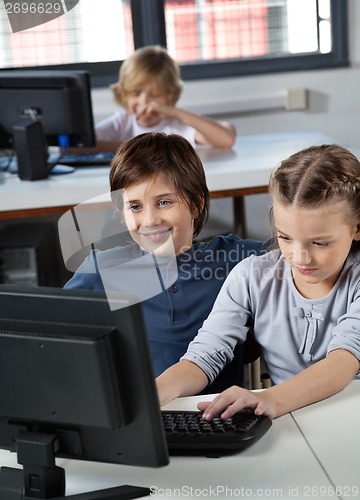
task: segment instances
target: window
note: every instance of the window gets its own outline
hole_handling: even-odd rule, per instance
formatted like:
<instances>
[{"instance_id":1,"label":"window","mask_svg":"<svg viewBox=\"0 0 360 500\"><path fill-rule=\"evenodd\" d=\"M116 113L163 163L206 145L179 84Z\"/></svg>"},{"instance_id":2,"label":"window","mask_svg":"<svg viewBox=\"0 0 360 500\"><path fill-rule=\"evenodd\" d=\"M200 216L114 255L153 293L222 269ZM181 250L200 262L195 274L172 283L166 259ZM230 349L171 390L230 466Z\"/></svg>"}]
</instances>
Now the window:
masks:
<instances>
[{"instance_id":1,"label":"window","mask_svg":"<svg viewBox=\"0 0 360 500\"><path fill-rule=\"evenodd\" d=\"M103 0L52 0L42 4L34 0L0 1L0 68L59 65L67 67L75 64L79 67L88 68L94 74L104 75L101 84L112 82L120 64L136 47L152 44L166 45L171 55L181 64L183 79L210 78L281 71L289 71L342 66L348 66L346 27L347 19L346 0ZM37 6L41 4L64 9L49 22L45 22L36 10L29 13L30 5ZM10 24L10 17L14 22L15 14L28 18L34 27L13 33ZM112 75L107 82L106 74Z\"/></svg>"}]
</instances>

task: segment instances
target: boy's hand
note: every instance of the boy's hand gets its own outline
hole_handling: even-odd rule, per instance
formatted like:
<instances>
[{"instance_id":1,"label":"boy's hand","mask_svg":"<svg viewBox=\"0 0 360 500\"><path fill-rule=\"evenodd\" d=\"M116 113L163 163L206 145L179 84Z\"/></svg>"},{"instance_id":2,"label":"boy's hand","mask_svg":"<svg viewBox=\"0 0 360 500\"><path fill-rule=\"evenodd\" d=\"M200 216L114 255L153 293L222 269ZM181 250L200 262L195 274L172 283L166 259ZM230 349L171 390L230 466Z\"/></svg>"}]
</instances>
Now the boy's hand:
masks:
<instances>
[{"instance_id":1,"label":"boy's hand","mask_svg":"<svg viewBox=\"0 0 360 500\"><path fill-rule=\"evenodd\" d=\"M177 112L176 108L172 106L168 106L160 105L155 102L150 102L150 103L137 107L136 112L136 119L139 124L145 126L152 126L154 119L156 124L163 119L171 117L175 117Z\"/></svg>"},{"instance_id":2,"label":"boy's hand","mask_svg":"<svg viewBox=\"0 0 360 500\"><path fill-rule=\"evenodd\" d=\"M219 416L224 420L231 417L236 413L242 410L247 409L253 410L256 415L265 415L272 419L276 417L276 410L274 402L268 396L267 391L253 392L237 386L233 386L221 393L212 402L202 402L198 403L199 410L204 411L204 420L212 420L215 416Z\"/></svg>"}]
</instances>

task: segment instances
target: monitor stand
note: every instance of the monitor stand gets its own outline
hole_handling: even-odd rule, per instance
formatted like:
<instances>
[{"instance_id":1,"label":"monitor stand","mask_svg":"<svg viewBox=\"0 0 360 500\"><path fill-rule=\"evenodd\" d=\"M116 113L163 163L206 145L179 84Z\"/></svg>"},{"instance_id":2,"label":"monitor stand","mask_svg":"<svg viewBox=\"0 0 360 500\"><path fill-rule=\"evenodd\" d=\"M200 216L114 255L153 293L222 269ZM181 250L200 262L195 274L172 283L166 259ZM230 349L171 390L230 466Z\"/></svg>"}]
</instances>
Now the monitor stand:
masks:
<instances>
[{"instance_id":1,"label":"monitor stand","mask_svg":"<svg viewBox=\"0 0 360 500\"><path fill-rule=\"evenodd\" d=\"M148 488L125 485L91 492L65 496L65 470L55 465L55 452L57 448L57 435L31 432L22 432L16 442L18 462L23 465L23 469L18 469L6 467L0 467L0 500L31 500L36 499L47 500L128 500L149 495L151 490Z\"/></svg>"}]
</instances>

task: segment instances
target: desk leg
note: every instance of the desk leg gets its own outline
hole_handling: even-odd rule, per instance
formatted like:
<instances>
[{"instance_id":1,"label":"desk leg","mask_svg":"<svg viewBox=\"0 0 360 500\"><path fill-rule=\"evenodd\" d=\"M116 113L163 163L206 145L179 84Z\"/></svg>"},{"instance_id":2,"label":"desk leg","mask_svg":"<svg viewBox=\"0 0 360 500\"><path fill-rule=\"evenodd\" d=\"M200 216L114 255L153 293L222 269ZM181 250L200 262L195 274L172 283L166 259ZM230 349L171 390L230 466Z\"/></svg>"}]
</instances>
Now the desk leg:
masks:
<instances>
[{"instance_id":1,"label":"desk leg","mask_svg":"<svg viewBox=\"0 0 360 500\"><path fill-rule=\"evenodd\" d=\"M245 201L243 195L238 197L234 197L233 200L234 225L234 232L243 238L247 238L248 233L247 228L246 222L245 205Z\"/></svg>"}]
</instances>

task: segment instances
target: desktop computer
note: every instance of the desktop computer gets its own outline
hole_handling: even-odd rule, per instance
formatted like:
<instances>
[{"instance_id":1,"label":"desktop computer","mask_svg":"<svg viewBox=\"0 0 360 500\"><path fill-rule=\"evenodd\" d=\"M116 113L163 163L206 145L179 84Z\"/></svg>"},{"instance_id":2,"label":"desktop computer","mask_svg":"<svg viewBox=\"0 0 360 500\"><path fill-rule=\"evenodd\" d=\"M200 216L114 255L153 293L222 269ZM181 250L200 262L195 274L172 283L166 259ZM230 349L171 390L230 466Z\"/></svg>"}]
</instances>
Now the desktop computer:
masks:
<instances>
[{"instance_id":1,"label":"desktop computer","mask_svg":"<svg viewBox=\"0 0 360 500\"><path fill-rule=\"evenodd\" d=\"M59 286L59 276L58 251L56 231L54 224L50 223L30 223L26 224L11 224L0 231L0 283L29 286Z\"/></svg>"}]
</instances>

